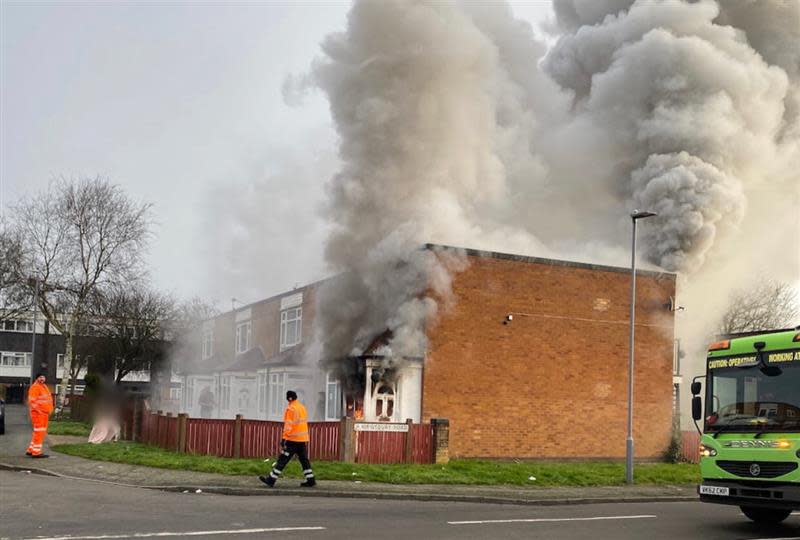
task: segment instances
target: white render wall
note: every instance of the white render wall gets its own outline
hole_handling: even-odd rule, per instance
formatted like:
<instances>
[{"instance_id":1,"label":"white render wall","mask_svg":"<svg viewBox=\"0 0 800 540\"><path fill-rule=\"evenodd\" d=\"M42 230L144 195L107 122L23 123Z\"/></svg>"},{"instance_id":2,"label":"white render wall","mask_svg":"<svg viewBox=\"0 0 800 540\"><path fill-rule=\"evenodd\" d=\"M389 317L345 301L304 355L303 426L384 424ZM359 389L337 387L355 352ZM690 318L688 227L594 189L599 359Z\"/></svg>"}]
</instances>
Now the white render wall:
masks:
<instances>
[{"instance_id":1,"label":"white render wall","mask_svg":"<svg viewBox=\"0 0 800 540\"><path fill-rule=\"evenodd\" d=\"M286 404L285 395L286 390L295 390L308 410L311 420L320 420L325 418L313 417L320 397L319 393L325 391L324 380L307 371L294 368L275 368L254 372L228 372L204 375L188 375L179 379L181 397L180 412L188 414L191 418L201 418L201 409L198 403L199 396L204 387L208 386L213 393L215 404L211 418L232 419L239 413L246 419L270 420L281 421ZM278 408L270 415L270 396L264 395L265 410L259 410L259 377L266 377L265 391L270 392L269 378L272 373L278 375L281 385L277 390ZM223 383L226 378L229 382L230 394L228 404L223 398ZM193 386L191 397L188 391L189 385Z\"/></svg>"},{"instance_id":2,"label":"white render wall","mask_svg":"<svg viewBox=\"0 0 800 540\"><path fill-rule=\"evenodd\" d=\"M397 377L394 387L395 392L394 401L394 406L390 422L403 422L409 418L416 423L420 423L421 415L422 385L422 362L418 360L406 360L402 367L397 368ZM366 382L364 398L364 420L374 422L379 420L376 414L376 405L377 397L374 392L375 385L372 381L372 373L382 367L382 360L372 359L366 362Z\"/></svg>"},{"instance_id":3,"label":"white render wall","mask_svg":"<svg viewBox=\"0 0 800 540\"><path fill-rule=\"evenodd\" d=\"M416 423L421 422L422 382L422 362L409 362L401 371L398 386L398 392L402 398L399 402L400 422L410 418Z\"/></svg>"}]
</instances>

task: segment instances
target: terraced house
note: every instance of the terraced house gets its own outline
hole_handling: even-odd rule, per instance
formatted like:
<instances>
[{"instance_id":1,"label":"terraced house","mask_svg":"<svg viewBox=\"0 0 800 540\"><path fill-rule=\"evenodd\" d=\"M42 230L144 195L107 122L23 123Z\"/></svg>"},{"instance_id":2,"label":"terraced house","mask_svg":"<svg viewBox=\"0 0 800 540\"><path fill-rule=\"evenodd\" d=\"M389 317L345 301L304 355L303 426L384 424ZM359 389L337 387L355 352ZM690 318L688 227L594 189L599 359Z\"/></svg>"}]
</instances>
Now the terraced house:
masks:
<instances>
[{"instance_id":1,"label":"terraced house","mask_svg":"<svg viewBox=\"0 0 800 540\"><path fill-rule=\"evenodd\" d=\"M423 358L388 359L380 354L383 335L358 356L340 360L351 364L347 370L323 370L310 348L315 304L322 283L311 284L234 310L204 323L198 357L182 371L182 396L178 411L197 417L281 419L286 389L295 389L314 420L338 420L343 416L378 422L428 421L432 418L447 418L450 423L450 455L456 457L587 458L619 458L625 456L630 290L630 269L471 250L463 250L469 264L452 278L454 303L427 326L428 345ZM634 432L637 458L658 458L669 444L675 404L674 307L676 280L675 274L637 270L636 349ZM446 247L429 245L425 248L438 252Z\"/></svg>"}]
</instances>

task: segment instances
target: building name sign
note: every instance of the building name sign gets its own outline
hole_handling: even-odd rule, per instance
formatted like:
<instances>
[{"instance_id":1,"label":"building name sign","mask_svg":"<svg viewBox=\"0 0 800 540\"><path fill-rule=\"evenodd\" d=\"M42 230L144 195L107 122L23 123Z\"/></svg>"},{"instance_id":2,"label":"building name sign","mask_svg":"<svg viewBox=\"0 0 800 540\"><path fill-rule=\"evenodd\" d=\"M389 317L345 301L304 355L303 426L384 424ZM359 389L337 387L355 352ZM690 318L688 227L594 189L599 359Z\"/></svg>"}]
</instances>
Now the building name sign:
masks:
<instances>
[{"instance_id":1,"label":"building name sign","mask_svg":"<svg viewBox=\"0 0 800 540\"><path fill-rule=\"evenodd\" d=\"M408 432L408 424L388 423L371 423L355 422L354 427L355 431L387 432Z\"/></svg>"}]
</instances>

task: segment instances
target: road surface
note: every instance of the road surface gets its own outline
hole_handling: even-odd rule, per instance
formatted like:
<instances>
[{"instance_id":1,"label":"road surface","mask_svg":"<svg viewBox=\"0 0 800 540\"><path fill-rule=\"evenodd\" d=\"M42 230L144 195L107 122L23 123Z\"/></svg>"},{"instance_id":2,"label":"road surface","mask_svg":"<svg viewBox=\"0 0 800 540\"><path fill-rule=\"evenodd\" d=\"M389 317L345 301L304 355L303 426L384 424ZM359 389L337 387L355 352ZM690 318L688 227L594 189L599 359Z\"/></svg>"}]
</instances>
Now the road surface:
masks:
<instances>
[{"instance_id":1,"label":"road surface","mask_svg":"<svg viewBox=\"0 0 800 540\"><path fill-rule=\"evenodd\" d=\"M791 516L782 526L769 530L760 530L741 515L736 508L698 503L656 503L531 506L278 496L273 495L240 497L199 493L173 493L80 480L75 480L9 471L0 471L0 539L104 540L149 538L240 539L347 539L522 539L627 539L668 540L698 538L705 540L741 540L775 538L800 538L800 513Z\"/></svg>"}]
</instances>

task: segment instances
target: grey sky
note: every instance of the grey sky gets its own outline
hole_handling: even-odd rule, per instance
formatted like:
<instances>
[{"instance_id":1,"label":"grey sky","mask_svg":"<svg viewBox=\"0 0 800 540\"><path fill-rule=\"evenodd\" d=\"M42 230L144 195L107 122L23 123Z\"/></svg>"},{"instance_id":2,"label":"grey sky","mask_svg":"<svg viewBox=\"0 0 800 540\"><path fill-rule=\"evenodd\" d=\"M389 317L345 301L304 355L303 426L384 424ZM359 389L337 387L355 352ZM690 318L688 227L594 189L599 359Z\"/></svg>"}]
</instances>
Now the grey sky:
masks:
<instances>
[{"instance_id":1,"label":"grey sky","mask_svg":"<svg viewBox=\"0 0 800 540\"><path fill-rule=\"evenodd\" d=\"M122 185L134 197L154 202L158 225L151 251L151 266L155 285L183 296L202 295L216 298L225 308L233 295L246 302L325 275L321 253L324 225L316 215L325 180L335 171L335 140L325 100L319 95L308 95L300 107L288 107L283 101L280 90L286 75L307 72L325 35L344 28L349 3L298 2L12 2L2 1L2 75L0 165L0 195L3 207L23 194L43 189L54 176L103 175ZM550 4L544 1L514 3L515 13L537 25L550 16Z\"/></svg>"}]
</instances>

